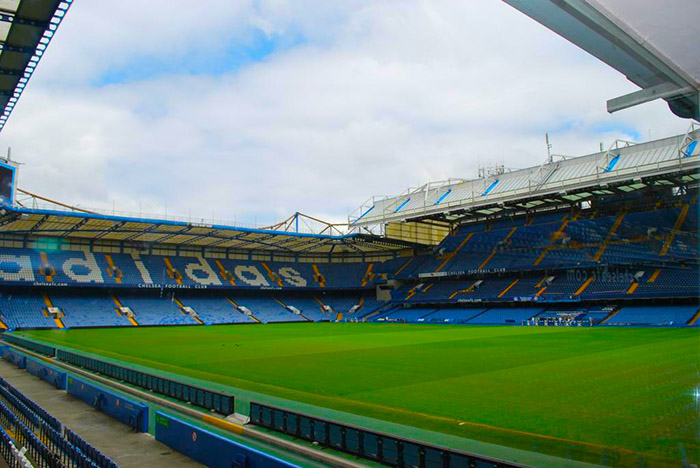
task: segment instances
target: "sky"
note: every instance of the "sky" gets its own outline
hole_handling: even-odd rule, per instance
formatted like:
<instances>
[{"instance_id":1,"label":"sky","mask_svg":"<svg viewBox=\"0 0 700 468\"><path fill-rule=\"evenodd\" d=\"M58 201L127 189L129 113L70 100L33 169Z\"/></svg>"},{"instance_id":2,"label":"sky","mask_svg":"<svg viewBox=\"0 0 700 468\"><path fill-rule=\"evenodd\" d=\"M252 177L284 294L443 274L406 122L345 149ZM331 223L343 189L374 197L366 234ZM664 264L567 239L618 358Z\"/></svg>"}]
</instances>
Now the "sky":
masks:
<instances>
[{"instance_id":1,"label":"sky","mask_svg":"<svg viewBox=\"0 0 700 468\"><path fill-rule=\"evenodd\" d=\"M12 147L12 157L22 162L19 187L83 208L99 208L144 215L174 215L263 227L298 211L339 223L374 195L393 195L431 180L477 177L479 165L501 163L512 169L539 165L546 159L545 132L549 133L555 154L582 155L597 151L601 142L607 147L617 138L644 141L685 132L690 122L673 117L664 102L655 102L611 115L605 111L605 100L638 90L620 74L499 0L346 0L339 2L308 0L205 0L195 3L176 0L75 0L0 137L0 148Z\"/></svg>"}]
</instances>

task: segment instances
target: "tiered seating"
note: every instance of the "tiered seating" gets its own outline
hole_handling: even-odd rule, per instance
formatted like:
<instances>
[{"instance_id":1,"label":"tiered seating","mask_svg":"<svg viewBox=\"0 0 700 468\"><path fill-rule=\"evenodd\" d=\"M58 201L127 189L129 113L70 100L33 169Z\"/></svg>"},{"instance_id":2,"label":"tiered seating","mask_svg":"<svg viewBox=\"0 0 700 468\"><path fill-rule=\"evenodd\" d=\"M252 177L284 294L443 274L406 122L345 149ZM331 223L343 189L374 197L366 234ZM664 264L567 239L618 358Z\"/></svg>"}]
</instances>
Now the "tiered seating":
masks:
<instances>
[{"instance_id":1,"label":"tiered seating","mask_svg":"<svg viewBox=\"0 0 700 468\"><path fill-rule=\"evenodd\" d=\"M496 269L517 270L527 270L535 266L543 268L582 267L629 264L658 260L665 239L672 238L666 259L698 259L697 222L691 215L680 226L679 231L671 232L679 219L681 208L675 207L635 212L620 211L614 214L576 213L566 217L561 212L538 216L526 223L522 220L505 220L492 223L488 228L484 224L464 226L448 237L435 249L436 254L415 260L413 267L403 271L400 277L414 277L421 273L430 273L438 270L456 273L478 270L491 271ZM697 211L697 203L692 203L690 210Z\"/></svg>"},{"instance_id":2,"label":"tiered seating","mask_svg":"<svg viewBox=\"0 0 700 468\"><path fill-rule=\"evenodd\" d=\"M312 321L330 321L335 320L335 316L322 310L321 306L317 300L313 297L303 296L291 296L289 297L283 297L283 302L288 305L296 308L307 318Z\"/></svg>"},{"instance_id":3,"label":"tiered seating","mask_svg":"<svg viewBox=\"0 0 700 468\"><path fill-rule=\"evenodd\" d=\"M197 314L200 319L206 324L246 323L254 323L252 319L235 308L225 297L217 295L208 296L204 297L200 296L188 295L180 298L184 305L192 308Z\"/></svg>"},{"instance_id":4,"label":"tiered seating","mask_svg":"<svg viewBox=\"0 0 700 468\"><path fill-rule=\"evenodd\" d=\"M479 309L469 308L465 309L457 308L458 309L451 308L447 309L439 309L424 317L424 321L428 323L450 323L461 324L469 322L469 320L483 313L485 309Z\"/></svg>"},{"instance_id":5,"label":"tiered seating","mask_svg":"<svg viewBox=\"0 0 700 468\"><path fill-rule=\"evenodd\" d=\"M632 306L624 307L609 320L604 324L608 325L634 325L657 326L684 326L695 315L699 308L696 304L691 306Z\"/></svg>"},{"instance_id":6,"label":"tiered seating","mask_svg":"<svg viewBox=\"0 0 700 468\"><path fill-rule=\"evenodd\" d=\"M306 320L295 314L284 307L272 298L264 296L233 296L234 301L240 306L248 308L257 319L264 323L279 322L301 322Z\"/></svg>"},{"instance_id":7,"label":"tiered seating","mask_svg":"<svg viewBox=\"0 0 700 468\"><path fill-rule=\"evenodd\" d=\"M55 271L53 277L54 282L61 283L100 284L104 283L106 274L103 273L93 254L79 251L59 251L51 251L46 253L51 265Z\"/></svg>"},{"instance_id":8,"label":"tiered seating","mask_svg":"<svg viewBox=\"0 0 700 468\"><path fill-rule=\"evenodd\" d=\"M538 315L543 309L527 308L492 308L477 316L469 320L467 324L510 325L520 325L525 321L534 316Z\"/></svg>"},{"instance_id":9,"label":"tiered seating","mask_svg":"<svg viewBox=\"0 0 700 468\"><path fill-rule=\"evenodd\" d=\"M127 318L116 313L116 306L111 297L106 292L98 292L98 293L83 291L76 293L63 293L58 291L50 295L53 305L60 308L65 314L62 320L66 327L128 326L130 323Z\"/></svg>"},{"instance_id":10,"label":"tiered seating","mask_svg":"<svg viewBox=\"0 0 700 468\"><path fill-rule=\"evenodd\" d=\"M393 259L382 262L318 263L315 267L324 278L324 285L319 284L315 279L314 264L305 262L254 261L178 256L140 255L58 250L42 251L30 249L0 248L0 285L31 284L37 281L81 285L85 284L134 286L146 284L155 284L197 286L224 286L234 288L257 288L276 287L293 289L314 288L370 288L385 276L396 271L406 259ZM45 274L47 270L51 272L51 279ZM117 275L111 266L116 267ZM44 257L48 270L44 265Z\"/></svg>"},{"instance_id":11,"label":"tiered seating","mask_svg":"<svg viewBox=\"0 0 700 468\"><path fill-rule=\"evenodd\" d=\"M331 263L319 265L319 268L326 278L327 287L329 285L340 288L359 287L362 283L368 265L364 263Z\"/></svg>"},{"instance_id":12,"label":"tiered seating","mask_svg":"<svg viewBox=\"0 0 700 468\"><path fill-rule=\"evenodd\" d=\"M551 300L567 298L571 298L587 280L586 276L566 273L562 272L554 275L554 280L548 285L546 290L540 295L544 299Z\"/></svg>"},{"instance_id":13,"label":"tiered seating","mask_svg":"<svg viewBox=\"0 0 700 468\"><path fill-rule=\"evenodd\" d=\"M521 323L534 309L500 308L506 305L534 305L543 309L559 302L576 303L596 324L609 315L604 311L592 311L590 304L620 305L619 299L696 298L700 289L697 201L686 195L669 202L644 197L595 202L592 209L573 209L462 225L429 252L410 259L399 258L382 262L315 263L225 259L198 257L118 254L60 250L47 251L0 248L0 286L13 287L49 282L56 286L119 286L121 303L134 311L137 324L148 325L201 323L181 311L178 303L155 292L161 289L182 291L177 297L195 310L204 323L272 322L375 319L382 316L398 320L440 323ZM126 318L119 316L108 294L68 291L52 288L49 293L66 315L61 323L69 327L131 325ZM45 306L40 293L13 292L17 300L8 300L6 291L0 298L0 318L7 327L55 327L54 320L41 314ZM404 284L392 294L392 302L385 306L374 299L373 286L395 276ZM251 311L253 318L248 317L227 300L227 296ZM629 311L611 317L610 325L627 318ZM289 311L284 304L300 310L301 316ZM555 309L541 317L554 319ZM327 312L320 302L333 310Z\"/></svg>"},{"instance_id":14,"label":"tiered seating","mask_svg":"<svg viewBox=\"0 0 700 468\"><path fill-rule=\"evenodd\" d=\"M598 272L595 278L581 295L581 297L611 297L624 295L634 281L633 278L637 273L644 275L639 277L640 282L645 281L648 276L647 272L643 270L636 271L630 270L624 270L626 271Z\"/></svg>"},{"instance_id":15,"label":"tiered seating","mask_svg":"<svg viewBox=\"0 0 700 468\"><path fill-rule=\"evenodd\" d=\"M362 296L362 304L360 308L357 313L360 317L373 312L379 309L384 303L384 302L376 300L376 295L373 291L369 293L364 293ZM352 317L352 315L349 316Z\"/></svg>"},{"instance_id":16,"label":"tiered seating","mask_svg":"<svg viewBox=\"0 0 700 468\"><path fill-rule=\"evenodd\" d=\"M359 304L359 295L357 294L333 293L335 294L326 294L320 297L321 301L332 308L336 314L340 313L346 315L349 313L350 309Z\"/></svg>"},{"instance_id":17,"label":"tiered seating","mask_svg":"<svg viewBox=\"0 0 700 468\"><path fill-rule=\"evenodd\" d=\"M409 322L416 322L421 321L422 318L431 313L436 309L433 308L408 308L404 309L399 309L392 311L387 314L380 315L380 320L400 321Z\"/></svg>"},{"instance_id":18,"label":"tiered seating","mask_svg":"<svg viewBox=\"0 0 700 468\"><path fill-rule=\"evenodd\" d=\"M672 295L697 295L700 290L700 277L697 268L671 268L667 269L660 269L658 274L649 270L643 281L640 282L635 294L640 295L646 294L651 295L657 295L661 294Z\"/></svg>"},{"instance_id":19,"label":"tiered seating","mask_svg":"<svg viewBox=\"0 0 700 468\"><path fill-rule=\"evenodd\" d=\"M43 311L46 307L43 296L40 292L32 291L14 292L0 291L0 317L5 324L11 328L55 328L56 324L51 317L44 316Z\"/></svg>"},{"instance_id":20,"label":"tiered seating","mask_svg":"<svg viewBox=\"0 0 700 468\"><path fill-rule=\"evenodd\" d=\"M103 273L103 278L107 284L138 284L144 282L143 277L136 267L135 263L130 255L122 254L109 254L95 253L95 258L98 265ZM110 266L107 258L108 254L113 263L117 268L121 275L118 280L114 275L110 275Z\"/></svg>"},{"instance_id":21,"label":"tiered seating","mask_svg":"<svg viewBox=\"0 0 700 468\"><path fill-rule=\"evenodd\" d=\"M513 281L514 279L510 277L490 277L483 279L482 283L475 289L475 297L482 299L497 299L500 293L504 291Z\"/></svg>"},{"instance_id":22,"label":"tiered seating","mask_svg":"<svg viewBox=\"0 0 700 468\"><path fill-rule=\"evenodd\" d=\"M545 275L539 274L518 278L516 278L518 281L504 293L502 297L508 299L519 297L530 297L534 296L542 290L542 288L549 285L544 281L552 275ZM509 286L513 283L511 282L508 286Z\"/></svg>"},{"instance_id":23,"label":"tiered seating","mask_svg":"<svg viewBox=\"0 0 700 468\"><path fill-rule=\"evenodd\" d=\"M161 297L150 294L124 293L117 296L124 306L128 307L134 312L136 321L141 325L187 325L198 324L198 322L191 317L181 312L179 305L170 297Z\"/></svg>"}]
</instances>

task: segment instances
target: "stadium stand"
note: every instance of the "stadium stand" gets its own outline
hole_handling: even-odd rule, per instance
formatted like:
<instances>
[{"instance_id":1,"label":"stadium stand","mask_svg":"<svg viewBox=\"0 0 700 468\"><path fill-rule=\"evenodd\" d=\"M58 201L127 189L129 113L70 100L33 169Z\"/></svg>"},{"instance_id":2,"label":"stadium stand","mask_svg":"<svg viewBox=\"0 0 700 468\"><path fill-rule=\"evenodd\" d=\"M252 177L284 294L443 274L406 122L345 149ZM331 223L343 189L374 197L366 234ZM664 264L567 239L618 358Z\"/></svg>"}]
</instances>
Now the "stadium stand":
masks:
<instances>
[{"instance_id":1,"label":"stadium stand","mask_svg":"<svg viewBox=\"0 0 700 468\"><path fill-rule=\"evenodd\" d=\"M609 320L605 322L605 326L682 326L687 325L690 321L697 313L699 309L698 305L688 306L675 306L666 305L662 306L636 306L624 307Z\"/></svg>"},{"instance_id":2,"label":"stadium stand","mask_svg":"<svg viewBox=\"0 0 700 468\"><path fill-rule=\"evenodd\" d=\"M136 292L128 292L118 295L118 299L125 307L129 307L132 310L139 325L194 325L199 323L187 314L183 312L173 296L169 295L165 297L161 297L158 293Z\"/></svg>"},{"instance_id":3,"label":"stadium stand","mask_svg":"<svg viewBox=\"0 0 700 468\"><path fill-rule=\"evenodd\" d=\"M0 291L0 315L2 322L10 328L54 328L56 325L53 319L44 313L46 306L42 293L38 291Z\"/></svg>"},{"instance_id":4,"label":"stadium stand","mask_svg":"<svg viewBox=\"0 0 700 468\"><path fill-rule=\"evenodd\" d=\"M384 320L429 323L491 324L557 323L597 325L644 324L651 326L690 325L671 310L652 319L631 315L629 306L692 307L700 292L697 189L693 176L680 175L691 184L675 190L678 179L668 178L641 184L622 183L617 189L601 187L592 179L588 191L573 198L544 199L533 205L472 212L446 230L437 245L390 244L389 238L360 235L335 238L255 230L245 231L219 226L211 228L217 244L235 239L251 239L234 245L260 245L273 252L242 251L209 252L207 248L167 248L174 239L195 243L200 237L185 235L191 227L163 221L126 220L73 214L75 223L100 226L95 235L123 238L119 230L135 224L144 230L162 231L164 249L128 244L100 249L72 237L73 229L60 234L70 241L57 244L30 236L21 248L13 242L0 243L0 329L115 326L198 325L205 324ZM500 196L524 181L514 175L505 174L489 184L478 182L480 197ZM68 221L33 213L14 213L0 232L7 231L19 219L29 219L38 236L44 226ZM594 165L568 161L553 168L549 176L562 182L579 170L591 171ZM650 146L650 151L671 151L666 145L682 140L664 139ZM410 196L402 210L420 209L421 204ZM306 245L326 249L324 254L306 256ZM633 150L619 167L633 167L636 155ZM384 247L387 253L375 257L368 254ZM343 256L332 254L336 248L345 248ZM299 251L277 248L293 244ZM379 286L388 292L379 299ZM343 244L353 238L352 248ZM574 305L580 314L569 313ZM269 235L279 244L269 244Z\"/></svg>"},{"instance_id":5,"label":"stadium stand","mask_svg":"<svg viewBox=\"0 0 700 468\"><path fill-rule=\"evenodd\" d=\"M421 322L423 318L435 310L431 308L407 308L405 309L401 308L392 311L386 314L382 314L381 321L391 321L414 322Z\"/></svg>"},{"instance_id":6,"label":"stadium stand","mask_svg":"<svg viewBox=\"0 0 700 468\"><path fill-rule=\"evenodd\" d=\"M360 307L360 294L334 293L336 294L326 294L319 296L319 299L323 305L329 307L333 314L335 314L335 319L338 320L345 316L349 315L354 308L356 309Z\"/></svg>"},{"instance_id":7,"label":"stadium stand","mask_svg":"<svg viewBox=\"0 0 700 468\"><path fill-rule=\"evenodd\" d=\"M552 215L547 215L541 220L536 217L526 225L507 221L495 222L480 230L473 226L465 226L446 238L435 250L441 254L424 258L411 268L403 271L399 276L405 278L417 277L421 274L444 272L452 273L501 270L515 270L522 271L537 268L570 268L593 267L600 265L626 265L658 260L665 240L674 237L664 255L671 259L698 258L698 245L691 240L696 238L697 231L683 231L684 227L692 227L684 221L676 229L676 222L681 216L682 208L660 208L629 213L625 211L617 215L587 213L586 217L580 212L564 216L562 221L552 221ZM691 208L697 212L696 201Z\"/></svg>"},{"instance_id":8,"label":"stadium stand","mask_svg":"<svg viewBox=\"0 0 700 468\"><path fill-rule=\"evenodd\" d=\"M424 317L424 321L430 323L441 323L464 324L469 322L473 318L483 313L485 309L467 308L446 308L437 310L430 314Z\"/></svg>"},{"instance_id":9,"label":"stadium stand","mask_svg":"<svg viewBox=\"0 0 700 468\"><path fill-rule=\"evenodd\" d=\"M257 296L247 295L245 296L237 295L231 297L239 307L243 307L252 313L253 317L262 323L281 322L299 322L308 321L307 319L294 313L286 308L282 303L278 302L275 298L267 296Z\"/></svg>"},{"instance_id":10,"label":"stadium stand","mask_svg":"<svg viewBox=\"0 0 700 468\"><path fill-rule=\"evenodd\" d=\"M303 316L310 320L319 322L324 321L331 321L335 320L334 314L325 310L324 309L322 304L316 297L304 296L288 296L281 299L288 306L293 307L300 311Z\"/></svg>"},{"instance_id":11,"label":"stadium stand","mask_svg":"<svg viewBox=\"0 0 700 468\"><path fill-rule=\"evenodd\" d=\"M206 324L254 323L254 320L240 311L226 296L216 295L199 296L191 294L186 295L179 295L181 301L184 305L193 309L201 320Z\"/></svg>"},{"instance_id":12,"label":"stadium stand","mask_svg":"<svg viewBox=\"0 0 700 468\"><path fill-rule=\"evenodd\" d=\"M52 291L50 297L53 304L61 309L65 315L62 319L65 326L69 328L74 327L126 326L130 325L129 321L125 316L118 314L116 305L111 297L104 292L90 291L83 291L70 293L57 291Z\"/></svg>"},{"instance_id":13,"label":"stadium stand","mask_svg":"<svg viewBox=\"0 0 700 468\"><path fill-rule=\"evenodd\" d=\"M129 286L154 285L241 288L318 288L349 289L370 288L387 275L387 271L393 270L397 262L371 263L366 262L321 264L239 261L206 258L201 256L180 257L176 256L109 254L85 251L68 251L0 248L0 282L4 284L30 284L38 281L53 283ZM319 282L323 277L323 287Z\"/></svg>"},{"instance_id":14,"label":"stadium stand","mask_svg":"<svg viewBox=\"0 0 700 468\"><path fill-rule=\"evenodd\" d=\"M529 319L537 315L542 312L542 309L528 308L491 308L480 314L475 316L468 321L469 324L500 325L521 325Z\"/></svg>"}]
</instances>

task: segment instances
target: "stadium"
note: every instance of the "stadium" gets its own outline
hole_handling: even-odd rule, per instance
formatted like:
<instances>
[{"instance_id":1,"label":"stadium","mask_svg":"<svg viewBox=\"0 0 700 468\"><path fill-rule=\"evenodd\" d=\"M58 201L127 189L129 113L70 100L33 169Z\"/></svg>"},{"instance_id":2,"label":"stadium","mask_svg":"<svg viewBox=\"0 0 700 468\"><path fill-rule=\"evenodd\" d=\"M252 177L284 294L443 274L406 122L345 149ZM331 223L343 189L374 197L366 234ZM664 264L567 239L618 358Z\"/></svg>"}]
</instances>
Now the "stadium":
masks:
<instances>
[{"instance_id":1,"label":"stadium","mask_svg":"<svg viewBox=\"0 0 700 468\"><path fill-rule=\"evenodd\" d=\"M341 225L298 213L277 224L260 228L176 218L123 215L87 209L25 190L17 184L21 166L8 155L0 161L0 354L0 462L10 467L326 467L394 466L423 468L570 467L691 467L700 465L700 249L698 189L700 180L700 67L694 53L674 52L673 43L692 43L698 27L672 29L683 41L670 41L638 29L647 24L615 2L505 1L625 75L642 90L607 102L610 112L663 98L673 114L689 120L686 133L640 142L618 140L594 153L565 156L550 154L537 165L509 171L503 164L483 169L477 178L430 182L394 195L368 198ZM79 5L57 0L20 0L0 11L6 29L0 53L0 124L4 126L64 16Z\"/></svg>"}]
</instances>

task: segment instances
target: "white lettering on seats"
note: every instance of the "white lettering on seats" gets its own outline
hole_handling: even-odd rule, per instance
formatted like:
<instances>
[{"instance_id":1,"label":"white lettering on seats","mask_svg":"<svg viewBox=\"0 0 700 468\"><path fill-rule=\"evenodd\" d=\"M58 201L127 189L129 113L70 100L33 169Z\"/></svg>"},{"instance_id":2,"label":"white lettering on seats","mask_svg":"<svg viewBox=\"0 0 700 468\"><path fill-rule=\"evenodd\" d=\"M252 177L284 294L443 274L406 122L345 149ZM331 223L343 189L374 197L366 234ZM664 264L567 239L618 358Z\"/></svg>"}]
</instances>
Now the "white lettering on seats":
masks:
<instances>
[{"instance_id":1,"label":"white lettering on seats","mask_svg":"<svg viewBox=\"0 0 700 468\"><path fill-rule=\"evenodd\" d=\"M285 282L293 286L300 287L307 287L307 280L302 276L300 272L291 267L283 267L278 270L279 275L283 278Z\"/></svg>"},{"instance_id":2,"label":"white lettering on seats","mask_svg":"<svg viewBox=\"0 0 700 468\"><path fill-rule=\"evenodd\" d=\"M35 279L30 257L22 255L14 255L4 254L0 256L0 279L4 281L26 281L33 282Z\"/></svg>"},{"instance_id":3,"label":"white lettering on seats","mask_svg":"<svg viewBox=\"0 0 700 468\"><path fill-rule=\"evenodd\" d=\"M147 284L153 284L153 282L150 273L143 262L141 260L139 255L132 253L131 255L135 265L141 276L144 283Z\"/></svg>"},{"instance_id":4,"label":"white lettering on seats","mask_svg":"<svg viewBox=\"0 0 700 468\"><path fill-rule=\"evenodd\" d=\"M243 282L251 286L269 286L269 282L266 280L264 275L254 266L248 266L240 265L235 267L234 274Z\"/></svg>"},{"instance_id":5,"label":"white lettering on seats","mask_svg":"<svg viewBox=\"0 0 700 468\"><path fill-rule=\"evenodd\" d=\"M217 275L206 260L202 257L198 257L199 263L188 263L185 268L185 274L193 281L201 285L215 285L219 286L222 284ZM199 277L196 273L200 273Z\"/></svg>"},{"instance_id":6,"label":"white lettering on seats","mask_svg":"<svg viewBox=\"0 0 700 468\"><path fill-rule=\"evenodd\" d=\"M71 279L79 283L104 283L101 271L93 254L89 252L83 252L85 258L80 258L76 257L65 260L62 266L63 272ZM76 271L76 267L83 269L83 271Z\"/></svg>"}]
</instances>

